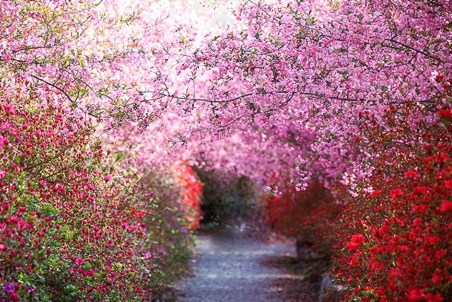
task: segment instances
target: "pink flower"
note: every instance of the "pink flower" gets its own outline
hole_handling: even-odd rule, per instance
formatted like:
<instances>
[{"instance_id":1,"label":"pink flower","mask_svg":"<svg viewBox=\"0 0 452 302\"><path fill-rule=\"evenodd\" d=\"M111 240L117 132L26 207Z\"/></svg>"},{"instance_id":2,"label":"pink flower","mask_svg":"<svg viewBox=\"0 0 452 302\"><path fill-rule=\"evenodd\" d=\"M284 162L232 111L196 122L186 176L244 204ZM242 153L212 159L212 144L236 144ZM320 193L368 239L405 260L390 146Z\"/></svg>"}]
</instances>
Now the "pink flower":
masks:
<instances>
[{"instance_id":1,"label":"pink flower","mask_svg":"<svg viewBox=\"0 0 452 302\"><path fill-rule=\"evenodd\" d=\"M13 301L19 301L19 297L17 293L16 294L15 292L10 295L10 296Z\"/></svg>"},{"instance_id":2,"label":"pink flower","mask_svg":"<svg viewBox=\"0 0 452 302\"><path fill-rule=\"evenodd\" d=\"M108 182L112 180L112 177L110 175L106 175L102 178L107 182Z\"/></svg>"},{"instance_id":3,"label":"pink flower","mask_svg":"<svg viewBox=\"0 0 452 302\"><path fill-rule=\"evenodd\" d=\"M75 261L76 264L80 265L84 263L84 259L80 258L77 258Z\"/></svg>"},{"instance_id":4,"label":"pink flower","mask_svg":"<svg viewBox=\"0 0 452 302\"><path fill-rule=\"evenodd\" d=\"M94 276L95 271L93 270L89 270L91 271L88 271L84 274L87 276Z\"/></svg>"},{"instance_id":5,"label":"pink flower","mask_svg":"<svg viewBox=\"0 0 452 302\"><path fill-rule=\"evenodd\" d=\"M9 112L11 114L15 114L16 110L15 109L12 105L8 105L6 106L5 107L5 111Z\"/></svg>"}]
</instances>

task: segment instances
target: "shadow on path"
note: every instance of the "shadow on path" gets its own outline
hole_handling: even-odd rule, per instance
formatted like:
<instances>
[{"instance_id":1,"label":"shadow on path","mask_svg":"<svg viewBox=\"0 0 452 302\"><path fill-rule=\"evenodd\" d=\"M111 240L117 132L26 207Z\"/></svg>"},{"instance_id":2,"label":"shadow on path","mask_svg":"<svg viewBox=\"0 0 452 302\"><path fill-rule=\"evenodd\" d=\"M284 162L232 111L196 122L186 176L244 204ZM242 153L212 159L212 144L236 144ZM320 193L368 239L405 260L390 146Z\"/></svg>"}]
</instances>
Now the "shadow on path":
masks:
<instances>
[{"instance_id":1,"label":"shadow on path","mask_svg":"<svg viewBox=\"0 0 452 302\"><path fill-rule=\"evenodd\" d=\"M193 276L185 279L174 287L177 294L177 301L184 302L252 302L257 301L268 302L287 301L282 293L285 289L279 280L298 278L289 273L277 268L262 265L268 257L295 256L295 247L294 243L278 241L267 243L253 241L242 237L236 228L226 228L206 234L199 235L197 241L197 254L193 260Z\"/></svg>"}]
</instances>

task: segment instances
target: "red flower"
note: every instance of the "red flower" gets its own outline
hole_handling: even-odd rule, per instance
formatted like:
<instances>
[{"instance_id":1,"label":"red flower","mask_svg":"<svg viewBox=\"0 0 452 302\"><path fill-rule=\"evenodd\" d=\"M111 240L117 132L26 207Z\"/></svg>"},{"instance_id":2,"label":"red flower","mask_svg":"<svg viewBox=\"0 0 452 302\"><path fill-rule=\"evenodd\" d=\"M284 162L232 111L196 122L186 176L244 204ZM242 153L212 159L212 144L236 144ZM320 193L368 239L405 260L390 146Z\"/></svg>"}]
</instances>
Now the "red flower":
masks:
<instances>
[{"instance_id":1,"label":"red flower","mask_svg":"<svg viewBox=\"0 0 452 302\"><path fill-rule=\"evenodd\" d=\"M419 186L415 188L413 192L414 193L420 195L426 194L427 192L427 188L425 187Z\"/></svg>"},{"instance_id":2,"label":"red flower","mask_svg":"<svg viewBox=\"0 0 452 302\"><path fill-rule=\"evenodd\" d=\"M424 296L424 294L422 290L420 289L414 289L410 291L409 294L407 301L412 302L416 302L421 300Z\"/></svg>"},{"instance_id":3,"label":"red flower","mask_svg":"<svg viewBox=\"0 0 452 302\"><path fill-rule=\"evenodd\" d=\"M400 188L396 188L398 189L392 190L390 192L391 198L395 200L396 199L399 197L401 197L405 194L404 193Z\"/></svg>"},{"instance_id":4,"label":"red flower","mask_svg":"<svg viewBox=\"0 0 452 302\"><path fill-rule=\"evenodd\" d=\"M399 278L400 276L400 270L397 268L393 268L389 271L388 276L391 278L396 279L394 278Z\"/></svg>"},{"instance_id":5,"label":"red flower","mask_svg":"<svg viewBox=\"0 0 452 302\"><path fill-rule=\"evenodd\" d=\"M432 245L435 245L439 243L439 239L438 236L426 236L425 239L426 242Z\"/></svg>"},{"instance_id":6,"label":"red flower","mask_svg":"<svg viewBox=\"0 0 452 302\"><path fill-rule=\"evenodd\" d=\"M382 191L380 190L376 190L372 192L369 196L370 197L379 197L382 193Z\"/></svg>"},{"instance_id":7,"label":"red flower","mask_svg":"<svg viewBox=\"0 0 452 302\"><path fill-rule=\"evenodd\" d=\"M410 171L412 170L408 171L404 174L405 179L406 178L415 178L417 177L417 173L414 171Z\"/></svg>"},{"instance_id":8,"label":"red flower","mask_svg":"<svg viewBox=\"0 0 452 302\"><path fill-rule=\"evenodd\" d=\"M449 154L447 153L442 153L435 156L435 161L438 163L444 162L448 160L449 158Z\"/></svg>"},{"instance_id":9,"label":"red flower","mask_svg":"<svg viewBox=\"0 0 452 302\"><path fill-rule=\"evenodd\" d=\"M438 259L443 257L446 253L447 252L443 249L436 251L435 255Z\"/></svg>"},{"instance_id":10,"label":"red flower","mask_svg":"<svg viewBox=\"0 0 452 302\"><path fill-rule=\"evenodd\" d=\"M447 200L443 200L440 206L440 210L441 212L452 211L452 202Z\"/></svg>"},{"instance_id":11,"label":"red flower","mask_svg":"<svg viewBox=\"0 0 452 302\"><path fill-rule=\"evenodd\" d=\"M452 117L452 114L451 109L447 108L449 109L442 109L438 111L438 113L441 117L445 117L449 118Z\"/></svg>"},{"instance_id":12,"label":"red flower","mask_svg":"<svg viewBox=\"0 0 452 302\"><path fill-rule=\"evenodd\" d=\"M438 270L436 270L433 275L432 280L433 284L440 284L443 280L443 278L439 275Z\"/></svg>"},{"instance_id":13,"label":"red flower","mask_svg":"<svg viewBox=\"0 0 452 302\"><path fill-rule=\"evenodd\" d=\"M358 248L361 244L365 242L365 237L361 234L356 234L352 236L350 241L347 245L347 247L351 250Z\"/></svg>"},{"instance_id":14,"label":"red flower","mask_svg":"<svg viewBox=\"0 0 452 302\"><path fill-rule=\"evenodd\" d=\"M452 189L452 180L446 180L445 183L445 188L447 188Z\"/></svg>"},{"instance_id":15,"label":"red flower","mask_svg":"<svg viewBox=\"0 0 452 302\"><path fill-rule=\"evenodd\" d=\"M411 206L411 210L414 214L415 213L421 214L426 212L427 210L427 206L425 204L417 205L413 204L412 208Z\"/></svg>"},{"instance_id":16,"label":"red flower","mask_svg":"<svg viewBox=\"0 0 452 302\"><path fill-rule=\"evenodd\" d=\"M421 224L422 223L422 219L418 218L416 218L413 222L412 226L417 226Z\"/></svg>"},{"instance_id":17,"label":"red flower","mask_svg":"<svg viewBox=\"0 0 452 302\"><path fill-rule=\"evenodd\" d=\"M19 297L17 293L16 294L15 292L10 295L10 296L13 301L19 301Z\"/></svg>"},{"instance_id":18,"label":"red flower","mask_svg":"<svg viewBox=\"0 0 452 302\"><path fill-rule=\"evenodd\" d=\"M444 75L442 74L438 74L437 76L436 74L435 80L436 82L440 82L444 79ZM442 111L441 109L440 111Z\"/></svg>"},{"instance_id":19,"label":"red flower","mask_svg":"<svg viewBox=\"0 0 452 302\"><path fill-rule=\"evenodd\" d=\"M426 298L427 302L440 302L444 300L442 296L438 293L434 295L430 293L429 292L426 296Z\"/></svg>"},{"instance_id":20,"label":"red flower","mask_svg":"<svg viewBox=\"0 0 452 302\"><path fill-rule=\"evenodd\" d=\"M371 273L376 270L382 270L384 267L382 263L378 262L373 262L370 266L370 271Z\"/></svg>"}]
</instances>

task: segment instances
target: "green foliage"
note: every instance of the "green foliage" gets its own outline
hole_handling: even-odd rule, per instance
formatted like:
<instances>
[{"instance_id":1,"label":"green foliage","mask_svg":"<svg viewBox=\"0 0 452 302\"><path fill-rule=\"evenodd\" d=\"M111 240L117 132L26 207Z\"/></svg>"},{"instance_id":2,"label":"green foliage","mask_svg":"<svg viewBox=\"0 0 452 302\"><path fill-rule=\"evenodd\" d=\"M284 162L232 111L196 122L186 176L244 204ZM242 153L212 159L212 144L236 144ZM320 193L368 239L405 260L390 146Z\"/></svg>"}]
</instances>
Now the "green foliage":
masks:
<instances>
[{"instance_id":1,"label":"green foliage","mask_svg":"<svg viewBox=\"0 0 452 302\"><path fill-rule=\"evenodd\" d=\"M217 225L237 225L242 226L247 225L248 231L254 231L259 228L259 224L261 220L261 192L256 183L244 176L236 176L226 175L219 171L208 171L196 170L197 174L204 185L203 190L203 196L201 209L204 211L202 223Z\"/></svg>"}]
</instances>

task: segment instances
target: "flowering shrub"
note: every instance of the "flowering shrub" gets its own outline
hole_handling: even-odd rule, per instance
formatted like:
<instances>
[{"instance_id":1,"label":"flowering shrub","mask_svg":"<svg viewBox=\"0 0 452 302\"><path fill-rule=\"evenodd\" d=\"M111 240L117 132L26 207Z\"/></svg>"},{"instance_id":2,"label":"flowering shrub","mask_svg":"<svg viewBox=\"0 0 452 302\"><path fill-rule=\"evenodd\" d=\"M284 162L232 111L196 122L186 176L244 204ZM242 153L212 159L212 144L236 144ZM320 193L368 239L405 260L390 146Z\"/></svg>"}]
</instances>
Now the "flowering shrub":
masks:
<instances>
[{"instance_id":1,"label":"flowering shrub","mask_svg":"<svg viewBox=\"0 0 452 302\"><path fill-rule=\"evenodd\" d=\"M196 229L200 227L201 212L200 205L202 193L202 185L195 172L190 166L184 165L180 165L176 167L177 180L176 180L181 188L181 201L184 205L180 209L186 213L185 218L187 221L187 225L192 229Z\"/></svg>"},{"instance_id":2,"label":"flowering shrub","mask_svg":"<svg viewBox=\"0 0 452 302\"><path fill-rule=\"evenodd\" d=\"M315 283L320 282L323 273L327 272L330 267L331 259L331 248L335 238L329 235L334 231L334 218L339 214L340 206L336 204L330 190L326 188L318 181L314 181L309 184L305 190L297 191L294 185L291 185L282 189L282 195L277 196L272 198L267 201L267 222L277 234L281 234L287 237L296 239L297 260L301 265L303 274L308 281Z\"/></svg>"},{"instance_id":3,"label":"flowering shrub","mask_svg":"<svg viewBox=\"0 0 452 302\"><path fill-rule=\"evenodd\" d=\"M346 300L359 299L366 301L423 301L434 302L445 301L452 296L452 223L452 203L450 199L452 192L452 162L449 156L452 150L450 109L444 108L438 111L438 122L429 126L424 125L422 133L412 132L408 121L422 113L425 108L408 103L403 109L390 108L384 118L392 128L388 130L382 128L371 115L367 117L362 129L363 138L369 138L369 147L374 150L374 163L376 170L366 186L372 187L372 192L361 190L357 196L346 199L348 203L340 221L341 226L335 236L342 239L336 252L336 266L334 270L338 278L348 285L350 289L345 296ZM410 145L399 143L410 141ZM417 123L427 123L421 119Z\"/></svg>"},{"instance_id":4,"label":"flowering shrub","mask_svg":"<svg viewBox=\"0 0 452 302\"><path fill-rule=\"evenodd\" d=\"M317 236L320 241L329 231L330 222L339 214L339 207L334 201L334 199L329 190L320 183L316 181L307 186L307 190L297 191L294 186L289 186L283 189L282 195L273 197L267 201L267 210L268 220L274 231L287 237L296 238L304 237L308 234Z\"/></svg>"},{"instance_id":5,"label":"flowering shrub","mask_svg":"<svg viewBox=\"0 0 452 302\"><path fill-rule=\"evenodd\" d=\"M124 299L139 301L150 299L149 281L152 273L151 259L146 255L146 225L143 220L150 196L148 191L138 186L133 179L125 177L110 164L99 142L90 137L92 130L83 122L67 118L67 112L60 108L41 109L28 105L13 104L3 99L0 102L0 251L0 298L4 300L72 301L95 300L118 301Z\"/></svg>"},{"instance_id":6,"label":"flowering shrub","mask_svg":"<svg viewBox=\"0 0 452 302\"><path fill-rule=\"evenodd\" d=\"M160 287L171 283L179 278L185 270L187 261L190 255L190 250L193 242L192 231L198 227L201 212L199 203L202 190L202 186L193 170L188 166L167 158L163 161L156 163L151 160L152 156L146 146L152 144L159 144L158 140L152 141L155 137L150 134L143 133L133 124L115 129L115 133L109 133L104 142L117 156L121 166L136 171L140 178L139 185L152 188L156 198L150 205L151 210L144 217L150 238L154 244L149 247L149 252L158 264L152 281L153 287Z\"/></svg>"},{"instance_id":7,"label":"flowering shrub","mask_svg":"<svg viewBox=\"0 0 452 302\"><path fill-rule=\"evenodd\" d=\"M163 171L157 167L153 167L142 165L143 170L139 172L139 186L147 188L152 188L152 192L156 196L150 201L148 200L147 213L142 217L146 225L147 235L152 244L148 245L146 249L146 257L152 258L152 275L149 280L152 289L154 289L154 297L158 297L165 291L162 291L166 285L170 284L180 278L186 270L186 265L190 255L193 242L192 231L192 223L197 221L187 218L187 216L197 214L194 208L187 207L188 199L193 196L196 202L196 191L200 189L199 183L189 174L185 174L188 187L193 188L192 192L188 194L181 184L177 184L177 178L173 171L167 173L170 169ZM130 165L132 157L130 150L123 150L116 155L126 167ZM116 146L110 142L108 146L113 147Z\"/></svg>"}]
</instances>

